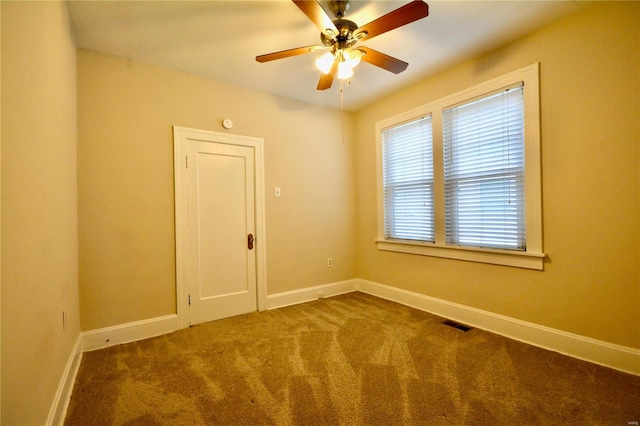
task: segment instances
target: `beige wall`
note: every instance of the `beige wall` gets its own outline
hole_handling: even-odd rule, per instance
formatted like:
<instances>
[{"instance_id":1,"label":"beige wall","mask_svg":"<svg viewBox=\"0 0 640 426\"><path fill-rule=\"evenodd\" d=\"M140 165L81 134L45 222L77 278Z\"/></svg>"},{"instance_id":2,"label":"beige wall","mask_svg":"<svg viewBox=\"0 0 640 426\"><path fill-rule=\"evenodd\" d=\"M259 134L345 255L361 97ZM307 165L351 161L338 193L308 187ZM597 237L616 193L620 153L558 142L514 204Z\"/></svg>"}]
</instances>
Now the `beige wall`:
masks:
<instances>
[{"instance_id":1,"label":"beige wall","mask_svg":"<svg viewBox=\"0 0 640 426\"><path fill-rule=\"evenodd\" d=\"M640 3L587 4L582 11L547 28L482 57L457 66L369 107L356 115L356 158L358 203L357 276L362 278L592 338L636 348L640 347L639 215L640 77ZM543 272L378 251L375 246L376 220L375 122L530 64L540 61L544 245L548 258Z\"/></svg>"},{"instance_id":2,"label":"beige wall","mask_svg":"<svg viewBox=\"0 0 640 426\"><path fill-rule=\"evenodd\" d=\"M317 107L181 73L92 52L78 50L78 88L80 283L82 330L90 330L175 313L175 257L172 126L176 125L264 138L267 248L267 292L271 294L353 278L355 274L355 218L352 117L346 113L346 138L342 140L342 119L339 111ZM225 117L235 122L232 131L225 131L220 124ZM273 196L276 185L282 188L282 197L277 199ZM326 257L334 257L334 268L326 268Z\"/></svg>"},{"instance_id":3,"label":"beige wall","mask_svg":"<svg viewBox=\"0 0 640 426\"><path fill-rule=\"evenodd\" d=\"M639 3L613 3L584 6L585 11L485 56L450 69L356 114L346 114L346 137L343 143L341 113L188 75L83 50L75 52L62 3L1 2L2 35L1 204L2 358L2 424L43 424L80 328L79 288L83 331L175 313L172 125L223 131L222 118L234 120L234 133L265 138L268 294L359 277L574 333L636 348L640 347L640 222L640 62ZM376 251L374 122L534 62L541 62L543 190L545 251L550 256L543 272ZM62 313L68 311L68 330L62 332ZM273 198L274 186L282 187L282 199ZM334 268L325 268L328 256L334 257Z\"/></svg>"},{"instance_id":4,"label":"beige wall","mask_svg":"<svg viewBox=\"0 0 640 426\"><path fill-rule=\"evenodd\" d=\"M45 424L60 379L79 335L76 154L76 49L69 30L66 6L58 2L35 3L2 1L2 10L2 117L1 148L2 152L1 203L2 227L1 232L2 326L2 424ZM62 312L66 309L68 314L68 329L63 331Z\"/></svg>"}]
</instances>

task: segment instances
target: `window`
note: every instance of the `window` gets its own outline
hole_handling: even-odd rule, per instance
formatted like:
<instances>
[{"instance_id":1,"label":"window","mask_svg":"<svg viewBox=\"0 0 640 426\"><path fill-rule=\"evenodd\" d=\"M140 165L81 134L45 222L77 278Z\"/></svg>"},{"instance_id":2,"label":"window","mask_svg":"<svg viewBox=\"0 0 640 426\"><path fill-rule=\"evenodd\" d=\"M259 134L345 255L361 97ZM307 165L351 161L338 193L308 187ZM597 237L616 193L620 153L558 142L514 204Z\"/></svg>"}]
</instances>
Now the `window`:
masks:
<instances>
[{"instance_id":1,"label":"window","mask_svg":"<svg viewBox=\"0 0 640 426\"><path fill-rule=\"evenodd\" d=\"M537 269L543 268L541 216L538 63L525 68L384 121L377 123L378 145L378 249Z\"/></svg>"},{"instance_id":2,"label":"window","mask_svg":"<svg viewBox=\"0 0 640 426\"><path fill-rule=\"evenodd\" d=\"M517 87L503 89L498 92L455 106L446 108L443 112L443 136L446 237L446 244L521 250L526 249L524 207L524 122L523 87L519 83Z\"/></svg>"},{"instance_id":3,"label":"window","mask_svg":"<svg viewBox=\"0 0 640 426\"><path fill-rule=\"evenodd\" d=\"M416 120L383 130L382 134L383 142L383 167L385 234L386 238L426 241L434 241L435 237L433 201L433 173L432 134L431 117L422 117Z\"/></svg>"}]
</instances>

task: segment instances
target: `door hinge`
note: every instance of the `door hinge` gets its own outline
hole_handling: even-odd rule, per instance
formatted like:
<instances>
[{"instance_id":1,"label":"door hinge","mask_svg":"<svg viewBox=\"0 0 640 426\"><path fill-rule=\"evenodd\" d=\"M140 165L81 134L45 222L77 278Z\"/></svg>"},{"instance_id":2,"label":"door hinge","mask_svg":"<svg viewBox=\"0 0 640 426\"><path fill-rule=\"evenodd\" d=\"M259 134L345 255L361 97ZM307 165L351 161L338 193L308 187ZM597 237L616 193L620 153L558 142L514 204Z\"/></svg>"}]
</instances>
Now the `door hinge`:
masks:
<instances>
[{"instance_id":1,"label":"door hinge","mask_svg":"<svg viewBox=\"0 0 640 426\"><path fill-rule=\"evenodd\" d=\"M188 157L189 156L185 157L185 166L188 170Z\"/></svg>"},{"instance_id":2,"label":"door hinge","mask_svg":"<svg viewBox=\"0 0 640 426\"><path fill-rule=\"evenodd\" d=\"M189 307L191 304L191 297L192 296L188 295L188 301Z\"/></svg>"}]
</instances>

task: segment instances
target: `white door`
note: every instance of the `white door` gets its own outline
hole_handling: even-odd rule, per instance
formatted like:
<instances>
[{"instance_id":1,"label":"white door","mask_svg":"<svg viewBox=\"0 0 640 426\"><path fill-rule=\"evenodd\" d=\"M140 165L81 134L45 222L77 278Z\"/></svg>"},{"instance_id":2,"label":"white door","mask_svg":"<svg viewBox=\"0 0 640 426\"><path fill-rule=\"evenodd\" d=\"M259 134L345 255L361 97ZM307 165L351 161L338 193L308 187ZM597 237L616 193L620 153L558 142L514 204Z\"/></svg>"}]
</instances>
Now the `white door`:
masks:
<instances>
[{"instance_id":1,"label":"white door","mask_svg":"<svg viewBox=\"0 0 640 426\"><path fill-rule=\"evenodd\" d=\"M256 158L255 147L222 137L186 138L182 141L185 158L183 174L186 181L186 211L187 221L185 242L186 248L186 280L188 284L188 312L190 325L255 311L258 307L257 286L257 250L256 239L262 236L256 235Z\"/></svg>"}]
</instances>

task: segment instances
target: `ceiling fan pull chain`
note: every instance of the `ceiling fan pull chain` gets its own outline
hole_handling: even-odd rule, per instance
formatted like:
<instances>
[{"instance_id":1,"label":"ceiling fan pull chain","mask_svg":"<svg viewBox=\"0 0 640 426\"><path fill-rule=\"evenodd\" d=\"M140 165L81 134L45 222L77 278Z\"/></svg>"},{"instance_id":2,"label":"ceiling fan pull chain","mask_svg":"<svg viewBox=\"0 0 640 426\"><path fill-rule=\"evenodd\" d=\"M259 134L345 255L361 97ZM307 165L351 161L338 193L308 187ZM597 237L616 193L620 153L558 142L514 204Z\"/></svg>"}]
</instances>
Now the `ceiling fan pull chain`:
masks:
<instances>
[{"instance_id":1,"label":"ceiling fan pull chain","mask_svg":"<svg viewBox=\"0 0 640 426\"><path fill-rule=\"evenodd\" d=\"M341 123L342 143L344 146L345 142L345 128L344 107L344 97L343 84L341 80L340 82L340 88L339 93L340 91L341 112ZM347 84L351 84L349 80Z\"/></svg>"}]
</instances>

